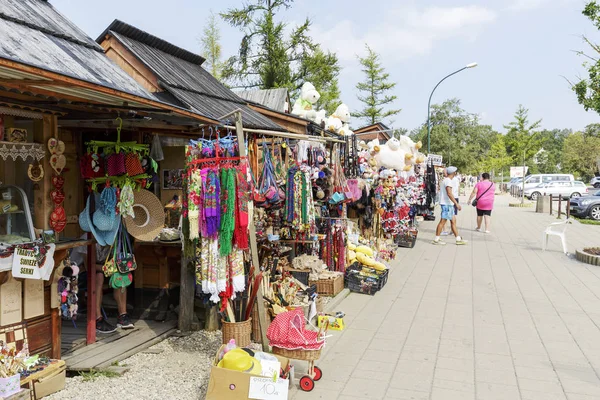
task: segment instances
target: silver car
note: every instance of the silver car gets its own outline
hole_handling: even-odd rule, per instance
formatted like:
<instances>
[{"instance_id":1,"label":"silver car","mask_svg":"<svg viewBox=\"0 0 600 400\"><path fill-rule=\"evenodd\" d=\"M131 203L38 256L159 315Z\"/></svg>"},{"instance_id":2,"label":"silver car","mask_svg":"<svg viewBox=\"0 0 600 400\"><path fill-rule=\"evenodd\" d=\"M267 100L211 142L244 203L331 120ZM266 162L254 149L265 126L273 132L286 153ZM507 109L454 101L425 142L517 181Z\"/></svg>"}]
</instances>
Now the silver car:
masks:
<instances>
[{"instance_id":1,"label":"silver car","mask_svg":"<svg viewBox=\"0 0 600 400\"><path fill-rule=\"evenodd\" d=\"M557 181L538 185L533 188L525 189L525 197L535 201L540 195L545 195L560 196L564 198L570 198L579 197L588 193L588 189L584 182L578 181Z\"/></svg>"}]
</instances>

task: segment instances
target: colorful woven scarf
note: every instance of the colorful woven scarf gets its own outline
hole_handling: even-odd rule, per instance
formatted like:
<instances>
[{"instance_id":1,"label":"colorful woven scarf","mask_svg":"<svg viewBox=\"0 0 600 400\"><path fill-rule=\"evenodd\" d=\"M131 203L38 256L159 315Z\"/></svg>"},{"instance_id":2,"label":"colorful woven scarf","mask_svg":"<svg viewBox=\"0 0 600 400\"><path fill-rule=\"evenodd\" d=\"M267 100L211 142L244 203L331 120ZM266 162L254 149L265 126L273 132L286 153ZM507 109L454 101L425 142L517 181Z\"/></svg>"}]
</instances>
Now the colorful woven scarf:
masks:
<instances>
[{"instance_id":1,"label":"colorful woven scarf","mask_svg":"<svg viewBox=\"0 0 600 400\"><path fill-rule=\"evenodd\" d=\"M232 252L233 236L235 229L236 188L236 170L233 168L225 168L221 170L221 222L219 232L219 238L220 254L223 258L227 256Z\"/></svg>"},{"instance_id":2,"label":"colorful woven scarf","mask_svg":"<svg viewBox=\"0 0 600 400\"><path fill-rule=\"evenodd\" d=\"M248 230L249 216L248 203L250 200L251 190L247 175L247 167L245 164L239 166L236 170L236 201L237 205L236 214L236 221L234 235L234 244L240 249L248 249Z\"/></svg>"},{"instance_id":3,"label":"colorful woven scarf","mask_svg":"<svg viewBox=\"0 0 600 400\"><path fill-rule=\"evenodd\" d=\"M233 288L233 292L241 292L245 290L244 262L243 251L236 247L228 258L229 260L230 276Z\"/></svg>"},{"instance_id":4,"label":"colorful woven scarf","mask_svg":"<svg viewBox=\"0 0 600 400\"><path fill-rule=\"evenodd\" d=\"M220 203L220 182L216 171L210 168L207 172L207 176L203 193L203 199L204 213L206 221L206 237L216 238L218 234L221 220Z\"/></svg>"}]
</instances>

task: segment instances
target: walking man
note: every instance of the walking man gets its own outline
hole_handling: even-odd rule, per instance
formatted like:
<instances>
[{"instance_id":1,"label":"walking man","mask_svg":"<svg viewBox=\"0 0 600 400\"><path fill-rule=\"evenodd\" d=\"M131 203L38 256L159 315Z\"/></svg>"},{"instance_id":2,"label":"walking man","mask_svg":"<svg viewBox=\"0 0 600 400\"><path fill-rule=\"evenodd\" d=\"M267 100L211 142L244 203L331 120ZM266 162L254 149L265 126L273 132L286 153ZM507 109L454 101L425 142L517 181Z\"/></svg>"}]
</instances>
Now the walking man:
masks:
<instances>
[{"instance_id":1,"label":"walking man","mask_svg":"<svg viewBox=\"0 0 600 400\"><path fill-rule=\"evenodd\" d=\"M468 243L458 234L456 219L454 218L455 210L455 206L458 211L463 210L455 197L453 193L453 185L456 185L454 179L456 175L457 171L456 167L451 166L446 169L446 176L440 185L440 195L441 219L437 226L435 240L431 243L438 245L443 245L447 244L439 239L444 226L449 220L451 229L456 239L456 245L464 245Z\"/></svg>"},{"instance_id":2,"label":"walking man","mask_svg":"<svg viewBox=\"0 0 600 400\"><path fill-rule=\"evenodd\" d=\"M458 208L458 204L460 204L459 195L459 191L461 179L459 178L457 174L455 174L455 175L452 179L452 191L455 201L456 199L456 204L452 206L454 206L454 212L453 219L455 223L459 209ZM451 233L448 231L446 231L446 224L444 221L444 226L443 224L441 235L443 236L448 235ZM449 177L447 173L445 173L445 177Z\"/></svg>"}]
</instances>

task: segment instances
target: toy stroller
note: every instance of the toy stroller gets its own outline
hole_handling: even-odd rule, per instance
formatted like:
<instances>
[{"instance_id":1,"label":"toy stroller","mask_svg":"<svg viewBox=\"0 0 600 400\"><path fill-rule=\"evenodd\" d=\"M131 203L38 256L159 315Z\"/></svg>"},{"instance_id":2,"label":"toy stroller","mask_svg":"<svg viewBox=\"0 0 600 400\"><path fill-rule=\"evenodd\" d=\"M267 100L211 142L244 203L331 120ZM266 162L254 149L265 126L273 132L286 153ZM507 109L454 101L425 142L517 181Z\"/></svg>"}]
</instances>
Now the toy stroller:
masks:
<instances>
[{"instance_id":1,"label":"toy stroller","mask_svg":"<svg viewBox=\"0 0 600 400\"><path fill-rule=\"evenodd\" d=\"M300 388L304 391L312 391L316 381L320 380L322 376L322 370L315 366L314 362L320 358L322 348L325 343L324 337L328 328L328 324L318 332L306 329L303 309L299 308L294 310L285 312L277 315L269 327L267 332L267 336L271 344L273 353L285 357L292 359L308 361L308 374L300 378Z\"/></svg>"}]
</instances>

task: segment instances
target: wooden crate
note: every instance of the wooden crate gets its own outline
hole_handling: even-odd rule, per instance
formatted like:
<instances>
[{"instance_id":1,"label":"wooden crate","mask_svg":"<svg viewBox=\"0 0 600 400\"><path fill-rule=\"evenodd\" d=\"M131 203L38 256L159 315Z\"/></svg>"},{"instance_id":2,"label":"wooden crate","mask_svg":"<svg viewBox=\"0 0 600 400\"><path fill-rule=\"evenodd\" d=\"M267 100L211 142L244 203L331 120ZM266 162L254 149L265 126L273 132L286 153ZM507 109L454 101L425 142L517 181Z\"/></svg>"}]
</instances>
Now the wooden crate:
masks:
<instances>
[{"instance_id":1,"label":"wooden crate","mask_svg":"<svg viewBox=\"0 0 600 400\"><path fill-rule=\"evenodd\" d=\"M334 279L320 279L317 281L310 281L309 285L317 284L317 293L321 295L328 296L335 296L343 290L344 286L344 279L342 274Z\"/></svg>"}]
</instances>

